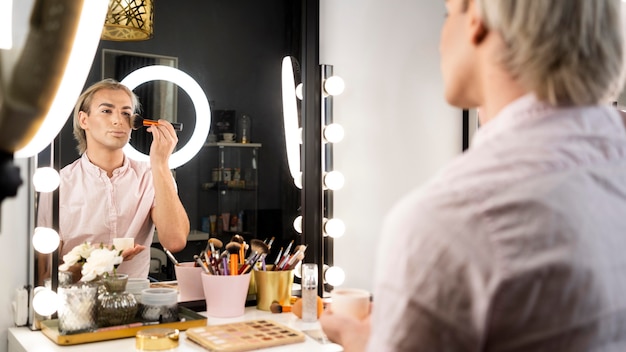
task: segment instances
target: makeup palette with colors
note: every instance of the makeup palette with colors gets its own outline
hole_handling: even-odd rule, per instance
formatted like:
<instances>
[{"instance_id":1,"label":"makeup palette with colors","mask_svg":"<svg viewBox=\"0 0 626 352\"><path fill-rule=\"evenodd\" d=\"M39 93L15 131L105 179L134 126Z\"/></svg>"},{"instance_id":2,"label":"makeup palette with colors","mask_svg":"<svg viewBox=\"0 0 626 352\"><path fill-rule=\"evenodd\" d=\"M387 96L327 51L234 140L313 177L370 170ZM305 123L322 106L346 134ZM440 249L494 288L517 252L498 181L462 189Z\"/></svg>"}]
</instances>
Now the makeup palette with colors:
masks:
<instances>
[{"instance_id":1,"label":"makeup palette with colors","mask_svg":"<svg viewBox=\"0 0 626 352\"><path fill-rule=\"evenodd\" d=\"M211 351L238 352L250 351L258 349L305 342L305 336L302 332L294 330L286 326L270 320L254 320L248 321L193 328L187 330L186 334L188 339L206 348Z\"/></svg>"}]
</instances>

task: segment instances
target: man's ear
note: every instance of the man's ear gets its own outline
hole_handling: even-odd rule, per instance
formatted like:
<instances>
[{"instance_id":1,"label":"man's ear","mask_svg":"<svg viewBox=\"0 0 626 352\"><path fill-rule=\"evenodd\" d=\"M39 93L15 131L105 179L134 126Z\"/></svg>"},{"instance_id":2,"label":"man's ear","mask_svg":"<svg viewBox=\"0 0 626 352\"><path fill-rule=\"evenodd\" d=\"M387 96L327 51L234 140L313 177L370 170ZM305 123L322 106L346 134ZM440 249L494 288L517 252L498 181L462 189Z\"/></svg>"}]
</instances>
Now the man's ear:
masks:
<instances>
[{"instance_id":1,"label":"man's ear","mask_svg":"<svg viewBox=\"0 0 626 352\"><path fill-rule=\"evenodd\" d=\"M87 124L86 125L86 120L88 116L88 114L87 113L83 111L79 111L78 114L78 120L81 127L81 128L85 129Z\"/></svg>"},{"instance_id":2,"label":"man's ear","mask_svg":"<svg viewBox=\"0 0 626 352\"><path fill-rule=\"evenodd\" d=\"M469 22L471 41L473 45L479 45L486 37L489 31L483 20L478 12L477 6L475 2L471 0L468 10L469 18L470 24Z\"/></svg>"}]
</instances>

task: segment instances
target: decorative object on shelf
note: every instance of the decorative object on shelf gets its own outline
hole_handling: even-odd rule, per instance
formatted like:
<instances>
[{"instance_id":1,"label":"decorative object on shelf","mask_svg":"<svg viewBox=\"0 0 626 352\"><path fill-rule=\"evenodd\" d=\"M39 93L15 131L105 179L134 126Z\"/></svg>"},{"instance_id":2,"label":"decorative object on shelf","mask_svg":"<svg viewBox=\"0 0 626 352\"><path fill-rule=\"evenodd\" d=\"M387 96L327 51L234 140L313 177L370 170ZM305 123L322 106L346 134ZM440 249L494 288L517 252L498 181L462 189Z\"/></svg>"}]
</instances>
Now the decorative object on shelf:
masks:
<instances>
[{"instance_id":1,"label":"decorative object on shelf","mask_svg":"<svg viewBox=\"0 0 626 352\"><path fill-rule=\"evenodd\" d=\"M250 116L245 114L243 114L239 119L237 123L238 133L237 133L239 140L240 143L250 143L251 133L251 126L252 122Z\"/></svg>"},{"instance_id":2,"label":"decorative object on shelf","mask_svg":"<svg viewBox=\"0 0 626 352\"><path fill-rule=\"evenodd\" d=\"M138 309L138 305L134 295L126 291L126 286L128 279L128 274L117 274L115 275L107 275L100 281L105 291L98 296L97 318L98 326L103 327L117 325L121 325L129 323L134 319Z\"/></svg>"},{"instance_id":3,"label":"decorative object on shelf","mask_svg":"<svg viewBox=\"0 0 626 352\"><path fill-rule=\"evenodd\" d=\"M101 36L101 39L115 41L140 41L152 38L153 34L153 25L154 9L152 0L110 0L107 14Z\"/></svg>"}]
</instances>

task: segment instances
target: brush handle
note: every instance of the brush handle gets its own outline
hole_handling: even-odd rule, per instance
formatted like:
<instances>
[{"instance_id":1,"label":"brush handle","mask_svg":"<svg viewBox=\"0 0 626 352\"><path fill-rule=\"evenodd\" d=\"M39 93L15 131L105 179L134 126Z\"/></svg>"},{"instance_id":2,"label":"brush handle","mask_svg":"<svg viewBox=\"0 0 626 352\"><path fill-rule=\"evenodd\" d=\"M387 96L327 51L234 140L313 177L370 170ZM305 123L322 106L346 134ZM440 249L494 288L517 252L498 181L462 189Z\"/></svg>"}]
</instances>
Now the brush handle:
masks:
<instances>
[{"instance_id":1,"label":"brush handle","mask_svg":"<svg viewBox=\"0 0 626 352\"><path fill-rule=\"evenodd\" d=\"M229 275L229 273L227 261L228 261L226 256L222 257L223 275Z\"/></svg>"},{"instance_id":2,"label":"brush handle","mask_svg":"<svg viewBox=\"0 0 626 352\"><path fill-rule=\"evenodd\" d=\"M141 126L147 127L155 125L159 125L157 120L153 120L147 119L140 117L135 117L135 119L133 122L133 129L137 129ZM182 131L183 128L183 124L178 122L170 122L173 127L175 131Z\"/></svg>"},{"instance_id":3,"label":"brush handle","mask_svg":"<svg viewBox=\"0 0 626 352\"><path fill-rule=\"evenodd\" d=\"M230 275L238 275L238 268L237 270L238 264L238 254L233 253L233 254L230 255L229 268Z\"/></svg>"}]
</instances>

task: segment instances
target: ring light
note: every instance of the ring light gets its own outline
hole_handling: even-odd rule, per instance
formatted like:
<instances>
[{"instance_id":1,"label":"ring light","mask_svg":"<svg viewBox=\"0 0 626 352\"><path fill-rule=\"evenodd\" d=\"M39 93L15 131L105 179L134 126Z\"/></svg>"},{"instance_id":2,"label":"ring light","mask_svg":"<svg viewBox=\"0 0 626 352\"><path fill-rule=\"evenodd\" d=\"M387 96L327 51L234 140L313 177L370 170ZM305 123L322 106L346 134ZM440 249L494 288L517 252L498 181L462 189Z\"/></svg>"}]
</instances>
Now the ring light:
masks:
<instances>
[{"instance_id":1,"label":"ring light","mask_svg":"<svg viewBox=\"0 0 626 352\"><path fill-rule=\"evenodd\" d=\"M211 122L211 113L209 104L206 96L204 92L197 82L190 76L182 71L168 66L156 65L144 67L132 72L120 82L132 90L143 83L154 80L163 80L171 82L177 85L181 88L188 94L192 101L196 112L196 121L194 131L190 139L184 147L172 154L169 160L169 166L171 170L184 164L194 157L202 147L209 133ZM136 150L129 142L123 149L125 154L130 158L135 160L149 162L149 156Z\"/></svg>"}]
</instances>

